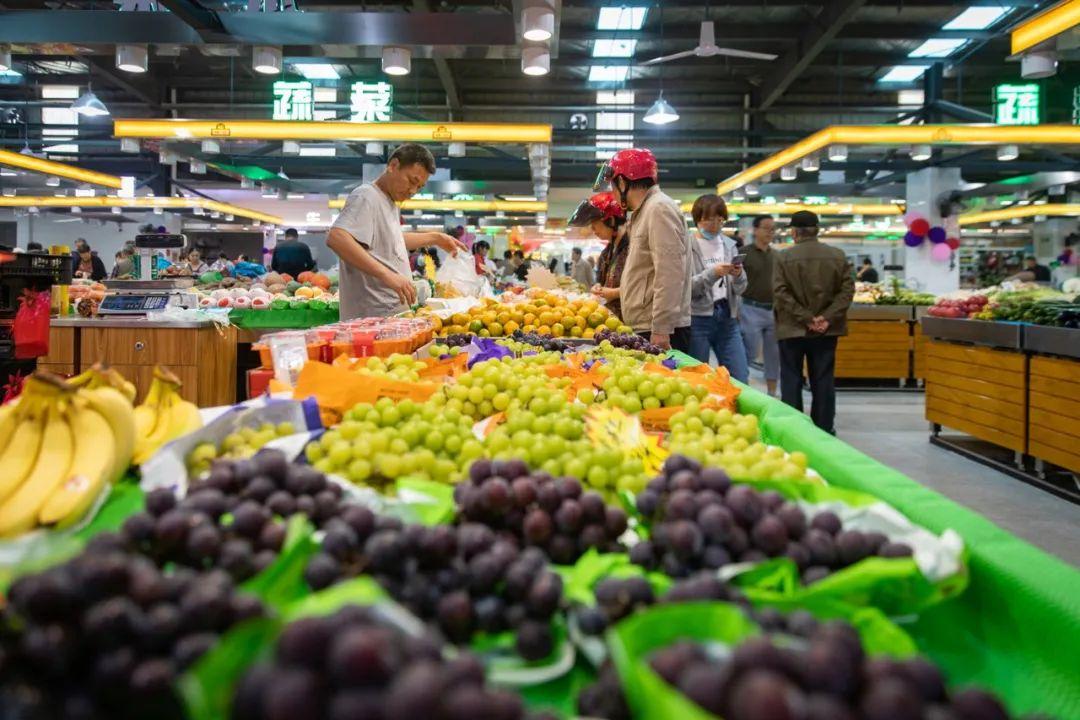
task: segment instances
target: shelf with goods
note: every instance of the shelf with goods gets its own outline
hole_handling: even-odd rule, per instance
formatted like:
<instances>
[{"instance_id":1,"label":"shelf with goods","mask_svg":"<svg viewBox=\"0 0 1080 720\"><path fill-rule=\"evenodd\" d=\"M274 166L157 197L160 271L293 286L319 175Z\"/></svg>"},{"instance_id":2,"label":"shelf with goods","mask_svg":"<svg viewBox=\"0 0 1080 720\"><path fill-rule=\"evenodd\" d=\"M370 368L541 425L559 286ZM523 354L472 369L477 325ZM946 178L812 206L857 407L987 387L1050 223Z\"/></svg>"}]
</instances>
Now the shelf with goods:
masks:
<instances>
[{"instance_id":1,"label":"shelf with goods","mask_svg":"<svg viewBox=\"0 0 1080 720\"><path fill-rule=\"evenodd\" d=\"M649 675L651 652L678 638L741 645L755 631L807 634L824 642L840 630L815 628L830 617L854 620L866 652L908 654L917 647L944 671L950 688L973 683L995 689L1013 713L1042 711L1063 717L1080 701L1080 683L1067 671L1077 642L1076 609L1069 603L1080 592L1080 573L816 429L804 415L678 353L573 344L565 352L528 349L524 341L476 342L504 357L480 358L473 348L445 356L306 360L283 401L223 413L158 450L143 450L135 473L120 480L90 523L98 537L71 539L50 570L47 552L28 553L34 562L7 569L0 582L30 571L20 583L9 585L7 613L32 617L17 633L36 631L57 620L33 601L104 564L138 575L140 592L179 574L185 577L177 609L226 606L211 631L179 633L122 667L112 688L128 689L103 695L64 668L93 666L100 659L92 642L81 645L90 656L70 657L64 647L53 658L51 676L36 673L41 656L28 655L0 634L0 646L17 654L19 686L53 693L18 693L19 700L68 701L73 688L83 703L158 702L191 718L227 717L232 699L299 700L266 679L279 677L309 708L346 702L346 650L333 637L314 644L323 649L305 661L295 650L330 623L361 644L356 628L374 621L356 610L337 615L343 605L378 606L376 621L424 635L429 648L452 644L475 652L482 665L469 665L468 686L483 677L505 689L496 699L481 695L479 710L498 700L519 718L517 695L530 712L588 713L596 697L624 693L633 717L655 717L680 704L704 718L705 698ZM119 623L109 651L132 647L141 640L125 623L144 606L127 592L65 596L69 615ZM381 708L398 708L407 718L416 707L394 692L408 662L368 685ZM324 690L302 685L296 675L307 663L329 664ZM441 699L410 698L440 716L457 718ZM821 688L811 676L790 682L790 698ZM255 668L255 656L274 655L290 667ZM430 666L408 682L437 685ZM31 542L56 542L63 531L42 531ZM314 403L335 423L322 434ZM266 442L291 450L248 455ZM434 575L448 561L467 575ZM957 710L977 699L954 690ZM167 373L158 392L177 392ZM492 421L483 403L504 405ZM615 671L597 668L610 652Z\"/></svg>"},{"instance_id":2,"label":"shelf with goods","mask_svg":"<svg viewBox=\"0 0 1080 720\"><path fill-rule=\"evenodd\" d=\"M872 378L905 380L911 376L911 321L913 317L913 308L909 305L856 305L849 310L847 320L848 334L838 339L836 357L836 378Z\"/></svg>"}]
</instances>

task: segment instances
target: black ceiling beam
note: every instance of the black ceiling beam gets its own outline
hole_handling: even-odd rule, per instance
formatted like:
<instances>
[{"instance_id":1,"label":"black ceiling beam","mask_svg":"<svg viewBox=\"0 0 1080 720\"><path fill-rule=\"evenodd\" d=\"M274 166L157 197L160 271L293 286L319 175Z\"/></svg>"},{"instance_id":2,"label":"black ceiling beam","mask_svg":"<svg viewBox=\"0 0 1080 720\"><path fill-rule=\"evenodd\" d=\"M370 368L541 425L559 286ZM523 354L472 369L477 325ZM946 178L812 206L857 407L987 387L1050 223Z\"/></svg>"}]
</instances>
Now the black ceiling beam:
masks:
<instances>
[{"instance_id":1,"label":"black ceiling beam","mask_svg":"<svg viewBox=\"0 0 1080 720\"><path fill-rule=\"evenodd\" d=\"M128 81L103 64L91 58L83 58L91 70L91 76L103 77L107 82L139 100L152 109L161 111L158 99L150 95L148 91Z\"/></svg>"},{"instance_id":2,"label":"black ceiling beam","mask_svg":"<svg viewBox=\"0 0 1080 720\"><path fill-rule=\"evenodd\" d=\"M461 96L452 71L447 60L439 56L434 56L432 59L438 76L445 92L451 119L462 110ZM420 12L430 12L430 3L426 0L413 0L413 10Z\"/></svg>"},{"instance_id":3,"label":"black ceiling beam","mask_svg":"<svg viewBox=\"0 0 1080 720\"><path fill-rule=\"evenodd\" d=\"M811 27L801 36L797 48L787 51L775 62L760 90L761 94L761 108L766 109L773 105L787 89L816 58L868 0L832 0L811 23Z\"/></svg>"},{"instance_id":4,"label":"black ceiling beam","mask_svg":"<svg viewBox=\"0 0 1080 720\"><path fill-rule=\"evenodd\" d=\"M940 24L886 23L863 23L849 23L844 30L843 39L900 40L923 40L929 37L968 39L988 39L998 36L997 32L985 30L942 30ZM625 31L599 30L589 26L567 26L564 21L560 34L560 40L581 42L597 39L635 39L641 42L686 42L694 44L699 40L700 24L665 25L662 36L658 30ZM762 40L794 42L805 30L805 26L791 23L718 23L716 27L716 41L721 45Z\"/></svg>"},{"instance_id":5,"label":"black ceiling beam","mask_svg":"<svg viewBox=\"0 0 1080 720\"><path fill-rule=\"evenodd\" d=\"M202 39L207 42L228 42L234 40L222 22L217 12L207 9L196 0L157 0L160 4L195 30Z\"/></svg>"}]
</instances>

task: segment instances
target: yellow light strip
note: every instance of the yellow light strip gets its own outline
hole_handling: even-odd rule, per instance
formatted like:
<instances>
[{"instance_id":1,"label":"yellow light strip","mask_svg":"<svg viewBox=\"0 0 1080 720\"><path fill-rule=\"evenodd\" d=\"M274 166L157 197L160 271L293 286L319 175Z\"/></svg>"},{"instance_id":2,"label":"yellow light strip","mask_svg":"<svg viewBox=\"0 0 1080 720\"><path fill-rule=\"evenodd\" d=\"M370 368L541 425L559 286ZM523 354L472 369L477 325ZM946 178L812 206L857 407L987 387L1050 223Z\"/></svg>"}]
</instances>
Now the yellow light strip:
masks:
<instances>
[{"instance_id":1,"label":"yellow light strip","mask_svg":"<svg viewBox=\"0 0 1080 720\"><path fill-rule=\"evenodd\" d=\"M1019 218L1025 218L1039 216L1080 216L1080 204L1051 203L1040 205L1019 205L995 210L967 213L959 216L959 224L963 226Z\"/></svg>"},{"instance_id":2,"label":"yellow light strip","mask_svg":"<svg viewBox=\"0 0 1080 720\"><path fill-rule=\"evenodd\" d=\"M101 173L58 162L4 150L0 150L0 165L5 165L43 174L116 189L121 189L124 183L121 177Z\"/></svg>"},{"instance_id":3,"label":"yellow light strip","mask_svg":"<svg viewBox=\"0 0 1080 720\"><path fill-rule=\"evenodd\" d=\"M831 126L815 133L718 184L716 193L723 195L833 144L856 145L905 145L909 144L954 145L1010 144L1025 145L1080 145L1080 126L1055 125L1010 126L950 124L946 125L906 125Z\"/></svg>"},{"instance_id":4,"label":"yellow light strip","mask_svg":"<svg viewBox=\"0 0 1080 720\"><path fill-rule=\"evenodd\" d=\"M91 197L87 198L42 196L44 197L20 196L18 197L0 197L0 207L50 207L69 208L73 207L88 208L127 208L148 209L157 208L182 210L200 208L277 225L284 224L284 218L233 205L203 198L159 197L142 197L130 198L108 197Z\"/></svg>"},{"instance_id":5,"label":"yellow light strip","mask_svg":"<svg viewBox=\"0 0 1080 720\"><path fill-rule=\"evenodd\" d=\"M1011 34L1011 54L1017 54L1066 31L1080 23L1080 0L1067 0L1031 19L1014 29Z\"/></svg>"},{"instance_id":6,"label":"yellow light strip","mask_svg":"<svg viewBox=\"0 0 1080 720\"><path fill-rule=\"evenodd\" d=\"M857 215L878 216L897 216L902 214L900 206L893 204L877 204L831 203L823 204L777 203L773 204L761 203L736 203L727 203L727 209L730 214L749 215L762 215L766 214L789 215L795 212L805 210L814 212L820 216L853 216ZM692 202L681 203L681 210L688 213L692 208Z\"/></svg>"},{"instance_id":7,"label":"yellow light strip","mask_svg":"<svg viewBox=\"0 0 1080 720\"><path fill-rule=\"evenodd\" d=\"M403 210L490 212L494 211L543 213L548 211L548 203L544 201L466 200L443 200L411 199L399 203L399 207ZM344 207L344 200L332 199L328 204L331 209L339 209Z\"/></svg>"},{"instance_id":8,"label":"yellow light strip","mask_svg":"<svg viewBox=\"0 0 1080 720\"><path fill-rule=\"evenodd\" d=\"M114 138L281 140L456 142L517 143L551 143L552 125L501 123L410 123L404 122L364 123L321 121L222 120L116 119L114 123Z\"/></svg>"}]
</instances>

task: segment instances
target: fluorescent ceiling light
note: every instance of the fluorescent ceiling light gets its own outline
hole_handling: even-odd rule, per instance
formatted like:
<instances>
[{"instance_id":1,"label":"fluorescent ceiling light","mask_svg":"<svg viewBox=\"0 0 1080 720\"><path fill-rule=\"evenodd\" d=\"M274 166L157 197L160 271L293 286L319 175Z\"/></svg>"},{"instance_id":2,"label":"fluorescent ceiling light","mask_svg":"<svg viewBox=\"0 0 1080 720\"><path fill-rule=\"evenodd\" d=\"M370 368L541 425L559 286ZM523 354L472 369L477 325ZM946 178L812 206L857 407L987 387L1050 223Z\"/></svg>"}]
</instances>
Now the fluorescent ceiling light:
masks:
<instances>
[{"instance_id":1,"label":"fluorescent ceiling light","mask_svg":"<svg viewBox=\"0 0 1080 720\"><path fill-rule=\"evenodd\" d=\"M523 9L522 16L523 38L530 41L543 42L550 40L554 30L554 11L545 4L535 4Z\"/></svg>"},{"instance_id":2,"label":"fluorescent ceiling light","mask_svg":"<svg viewBox=\"0 0 1080 720\"><path fill-rule=\"evenodd\" d=\"M974 6L968 8L955 18L944 25L943 30L984 30L992 25L1012 10L1011 6L996 7L992 6Z\"/></svg>"},{"instance_id":3,"label":"fluorescent ceiling light","mask_svg":"<svg viewBox=\"0 0 1080 720\"><path fill-rule=\"evenodd\" d=\"M897 96L898 105L905 106L922 106L925 101L925 97L924 90L920 89L906 89L898 91Z\"/></svg>"},{"instance_id":4,"label":"fluorescent ceiling light","mask_svg":"<svg viewBox=\"0 0 1080 720\"><path fill-rule=\"evenodd\" d=\"M280 48L269 46L255 46L253 49L253 66L254 70L262 74L266 74L271 75L280 73L282 69L282 52Z\"/></svg>"},{"instance_id":5,"label":"fluorescent ceiling light","mask_svg":"<svg viewBox=\"0 0 1080 720\"><path fill-rule=\"evenodd\" d=\"M527 75L534 76L540 76L548 74L550 70L550 53L547 47L536 45L523 48L521 57L522 67L522 72Z\"/></svg>"},{"instance_id":6,"label":"fluorescent ceiling light","mask_svg":"<svg viewBox=\"0 0 1080 720\"><path fill-rule=\"evenodd\" d=\"M635 101L635 93L631 90L602 90L596 92L596 103L599 105L633 105Z\"/></svg>"},{"instance_id":7,"label":"fluorescent ceiling light","mask_svg":"<svg viewBox=\"0 0 1080 720\"><path fill-rule=\"evenodd\" d=\"M628 58L633 56L636 48L637 39L598 39L594 41L592 52L592 57L609 57Z\"/></svg>"},{"instance_id":8,"label":"fluorescent ceiling light","mask_svg":"<svg viewBox=\"0 0 1080 720\"><path fill-rule=\"evenodd\" d=\"M882 77L877 81L881 83L896 82L911 82L921 77L928 67L927 65L902 65L893 67Z\"/></svg>"},{"instance_id":9,"label":"fluorescent ceiling light","mask_svg":"<svg viewBox=\"0 0 1080 720\"><path fill-rule=\"evenodd\" d=\"M80 114L89 117L95 117L109 115L109 111L102 101L90 90L81 96L71 105L71 109Z\"/></svg>"},{"instance_id":10,"label":"fluorescent ceiling light","mask_svg":"<svg viewBox=\"0 0 1080 720\"><path fill-rule=\"evenodd\" d=\"M967 39L949 38L932 38L925 41L917 48L909 53L909 57L917 58L924 57L945 58L967 43Z\"/></svg>"},{"instance_id":11,"label":"fluorescent ceiling light","mask_svg":"<svg viewBox=\"0 0 1080 720\"><path fill-rule=\"evenodd\" d=\"M386 74L394 76L401 76L409 73L411 69L411 51L407 48L390 46L383 49L382 54L382 69Z\"/></svg>"},{"instance_id":12,"label":"fluorescent ceiling light","mask_svg":"<svg viewBox=\"0 0 1080 720\"><path fill-rule=\"evenodd\" d=\"M336 157L336 147L301 147L299 153L300 157Z\"/></svg>"},{"instance_id":13,"label":"fluorescent ceiling light","mask_svg":"<svg viewBox=\"0 0 1080 720\"><path fill-rule=\"evenodd\" d=\"M679 115L675 109L661 96L652 105L643 118L644 122L655 125L663 125L673 123L679 119Z\"/></svg>"},{"instance_id":14,"label":"fluorescent ceiling light","mask_svg":"<svg viewBox=\"0 0 1080 720\"><path fill-rule=\"evenodd\" d=\"M640 30L643 25L648 9L647 7L601 7L599 13L597 24L597 30Z\"/></svg>"},{"instance_id":15,"label":"fluorescent ceiling light","mask_svg":"<svg viewBox=\"0 0 1080 720\"><path fill-rule=\"evenodd\" d=\"M625 81L629 70L629 66L590 66L588 78L588 82L621 82Z\"/></svg>"},{"instance_id":16,"label":"fluorescent ceiling light","mask_svg":"<svg viewBox=\"0 0 1080 720\"><path fill-rule=\"evenodd\" d=\"M115 55L115 64L117 68L123 71L131 73L145 73L148 68L148 48L144 45L125 44L116 46Z\"/></svg>"},{"instance_id":17,"label":"fluorescent ceiling light","mask_svg":"<svg viewBox=\"0 0 1080 720\"><path fill-rule=\"evenodd\" d=\"M79 97L80 93L79 87L75 85L43 85L41 88L41 97L44 99L66 99L73 100Z\"/></svg>"},{"instance_id":18,"label":"fluorescent ceiling light","mask_svg":"<svg viewBox=\"0 0 1080 720\"><path fill-rule=\"evenodd\" d=\"M292 68L298 73L309 80L335 80L340 79L340 75L332 64L325 63L292 63Z\"/></svg>"}]
</instances>

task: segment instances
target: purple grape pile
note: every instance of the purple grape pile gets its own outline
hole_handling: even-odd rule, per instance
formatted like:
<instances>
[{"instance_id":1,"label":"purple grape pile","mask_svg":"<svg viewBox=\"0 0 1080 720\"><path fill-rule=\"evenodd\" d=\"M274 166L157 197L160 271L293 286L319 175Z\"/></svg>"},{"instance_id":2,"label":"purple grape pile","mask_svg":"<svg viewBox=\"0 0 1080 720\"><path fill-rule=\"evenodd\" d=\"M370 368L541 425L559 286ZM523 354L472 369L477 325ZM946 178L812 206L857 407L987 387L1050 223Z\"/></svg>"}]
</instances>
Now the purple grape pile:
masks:
<instances>
[{"instance_id":1,"label":"purple grape pile","mask_svg":"<svg viewBox=\"0 0 1080 720\"><path fill-rule=\"evenodd\" d=\"M275 559L286 537L286 519L296 513L303 513L320 525L339 515L348 505L341 502L342 490L311 467L288 463L284 454L275 450L262 450L251 459L215 460L208 475L192 484L187 495L179 501L169 489L153 490L146 497L146 510L126 519L121 532L131 548L149 557L162 566L170 563L200 569L219 567L228 572L236 582L243 582L264 569Z\"/></svg>"},{"instance_id":2,"label":"purple grape pile","mask_svg":"<svg viewBox=\"0 0 1080 720\"><path fill-rule=\"evenodd\" d=\"M122 537L110 533L96 537L81 555L41 573L22 577L11 586L7 605L0 614L0 716L7 718L157 718L164 720L182 717L180 703L173 690L174 680L217 643L221 634L240 621L266 614L263 605L254 597L237 593L230 575L219 569L199 574L183 566L164 573L148 558L129 552Z\"/></svg>"},{"instance_id":3,"label":"purple grape pile","mask_svg":"<svg viewBox=\"0 0 1080 720\"><path fill-rule=\"evenodd\" d=\"M302 618L287 625L277 640L272 660L250 667L237 686L230 717L234 720L276 720L280 718L304 718L312 720L389 720L395 718L443 720L519 720L528 717L520 698L512 692L485 687L484 668L476 658L466 653L444 661L436 638L425 636L412 636L381 623L368 608L347 605L330 616Z\"/></svg>"},{"instance_id":4,"label":"purple grape pile","mask_svg":"<svg viewBox=\"0 0 1080 720\"><path fill-rule=\"evenodd\" d=\"M465 347L471 343L475 336L468 333L453 333L447 335L443 338L440 338L440 344L450 347Z\"/></svg>"},{"instance_id":5,"label":"purple grape pile","mask_svg":"<svg viewBox=\"0 0 1080 720\"><path fill-rule=\"evenodd\" d=\"M640 335L632 334L621 334L607 328L601 328L595 334L593 340L598 345L603 342L608 342L615 348L638 351L654 355L662 355L666 353L664 349L650 342Z\"/></svg>"},{"instance_id":6,"label":"purple grape pile","mask_svg":"<svg viewBox=\"0 0 1080 720\"><path fill-rule=\"evenodd\" d=\"M479 459L470 466L468 482L457 485L454 492L459 517L462 521L483 523L521 547L539 547L556 564L571 564L592 547L603 553L623 551L617 539L628 529L627 513L620 508L606 505L601 495L591 491L585 493L579 480L568 477L556 479L546 472L530 472L522 460L497 460Z\"/></svg>"},{"instance_id":7,"label":"purple grape pile","mask_svg":"<svg viewBox=\"0 0 1080 720\"><path fill-rule=\"evenodd\" d=\"M512 339L519 342L538 347L545 351L562 352L572 351L575 347L573 343L553 337L532 332L527 333L521 330L517 330L512 333Z\"/></svg>"},{"instance_id":8,"label":"purple grape pile","mask_svg":"<svg viewBox=\"0 0 1080 720\"><path fill-rule=\"evenodd\" d=\"M832 621L821 624L810 635L809 642L799 646L778 645L765 636L745 640L721 663L710 657L701 646L684 640L654 653L649 665L664 680L702 708L727 720L758 720L762 718L820 720L1009 720L1008 712L992 694L973 688L949 694L942 673L932 662L920 657L898 660L885 657L868 658L864 653L857 632L847 623Z\"/></svg>"},{"instance_id":9,"label":"purple grape pile","mask_svg":"<svg viewBox=\"0 0 1080 720\"><path fill-rule=\"evenodd\" d=\"M548 569L546 557L538 548L519 549L516 542L479 523L444 526L403 525L395 519L384 517L358 528L355 516L332 521L326 525L321 552L311 557L304 576L315 591L362 573L371 575L396 599L416 615L436 625L448 640L464 645L479 630L491 634L512 630L515 634L516 651L527 660L546 658L554 648L552 620L562 603L562 577Z\"/></svg>"},{"instance_id":10,"label":"purple grape pile","mask_svg":"<svg viewBox=\"0 0 1080 720\"><path fill-rule=\"evenodd\" d=\"M599 669L596 680L582 689L577 698L576 704L579 715L591 718L603 718L607 720L632 720L632 716L625 697L617 671L610 660L606 660Z\"/></svg>"},{"instance_id":11,"label":"purple grape pile","mask_svg":"<svg viewBox=\"0 0 1080 720\"><path fill-rule=\"evenodd\" d=\"M841 521L835 513L824 511L809 519L799 507L774 491L760 492L747 485L733 485L725 472L717 468L703 468L696 460L674 454L665 461L662 474L651 480L636 498L637 509L653 524L651 539L639 543L629 550L632 562L651 570L659 570L673 577L684 577L699 569L716 569L733 562L757 562L781 556L788 556L797 564L803 583L810 584L870 556L894 558L912 556L911 546L891 541L882 533L843 529Z\"/></svg>"}]
</instances>

